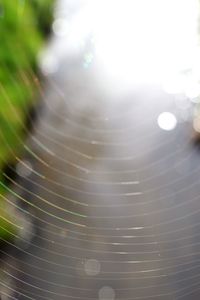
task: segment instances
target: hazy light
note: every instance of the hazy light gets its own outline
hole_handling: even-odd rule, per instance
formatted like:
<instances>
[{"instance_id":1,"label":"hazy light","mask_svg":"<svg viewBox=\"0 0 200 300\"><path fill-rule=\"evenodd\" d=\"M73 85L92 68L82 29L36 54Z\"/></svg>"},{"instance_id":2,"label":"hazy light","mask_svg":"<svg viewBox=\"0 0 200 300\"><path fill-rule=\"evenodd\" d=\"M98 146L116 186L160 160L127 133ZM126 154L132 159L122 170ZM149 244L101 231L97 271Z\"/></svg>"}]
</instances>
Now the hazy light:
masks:
<instances>
[{"instance_id":1,"label":"hazy light","mask_svg":"<svg viewBox=\"0 0 200 300\"><path fill-rule=\"evenodd\" d=\"M165 80L163 84L163 89L169 94L181 94L181 95L183 99L183 95L184 95L191 100L190 101L195 103L199 102L200 90L200 86L199 79L196 73L196 77L192 72L189 74L180 74L178 75Z\"/></svg>"},{"instance_id":2,"label":"hazy light","mask_svg":"<svg viewBox=\"0 0 200 300\"><path fill-rule=\"evenodd\" d=\"M190 110L191 106L191 102L188 98L181 95L182 96L176 96L175 99L175 103L178 109L181 110L188 111L189 108Z\"/></svg>"},{"instance_id":3,"label":"hazy light","mask_svg":"<svg viewBox=\"0 0 200 300\"><path fill-rule=\"evenodd\" d=\"M114 292L113 288L106 286L104 287L102 287L99 292L99 299L102 300L114 300L115 298L115 290Z\"/></svg>"},{"instance_id":4,"label":"hazy light","mask_svg":"<svg viewBox=\"0 0 200 300\"><path fill-rule=\"evenodd\" d=\"M185 76L178 74L171 74L171 75L168 79L167 77L163 80L163 84L162 84L164 91L168 93L169 94L184 94L184 92L186 81L187 81Z\"/></svg>"},{"instance_id":5,"label":"hazy light","mask_svg":"<svg viewBox=\"0 0 200 300\"><path fill-rule=\"evenodd\" d=\"M53 23L52 28L55 35L60 36L61 36L61 37L66 35L69 31L69 26L68 22L65 19L60 18L56 19Z\"/></svg>"},{"instance_id":6,"label":"hazy light","mask_svg":"<svg viewBox=\"0 0 200 300\"><path fill-rule=\"evenodd\" d=\"M187 97L188 95L188 99L189 97L192 101L196 102L196 97L197 99L200 95L200 84L196 82L192 81L187 87L185 93Z\"/></svg>"},{"instance_id":7,"label":"hazy light","mask_svg":"<svg viewBox=\"0 0 200 300\"><path fill-rule=\"evenodd\" d=\"M164 130L169 131L173 130L176 126L177 124L177 120L173 113L168 112L164 112L160 114L157 121L158 121L158 124L160 128Z\"/></svg>"}]
</instances>

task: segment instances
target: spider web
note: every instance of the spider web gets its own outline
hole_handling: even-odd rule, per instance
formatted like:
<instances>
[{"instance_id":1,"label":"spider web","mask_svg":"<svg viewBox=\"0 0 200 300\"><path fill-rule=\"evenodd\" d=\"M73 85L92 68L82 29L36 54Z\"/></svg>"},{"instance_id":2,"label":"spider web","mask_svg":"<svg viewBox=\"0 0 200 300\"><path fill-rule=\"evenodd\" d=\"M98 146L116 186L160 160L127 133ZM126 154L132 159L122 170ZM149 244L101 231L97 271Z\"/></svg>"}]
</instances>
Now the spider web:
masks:
<instances>
[{"instance_id":1,"label":"spider web","mask_svg":"<svg viewBox=\"0 0 200 300\"><path fill-rule=\"evenodd\" d=\"M199 279L200 275L200 250L199 233L200 225L199 148L191 143L191 121L194 103L198 97L189 97L188 90L195 93L198 82L191 81L194 71L191 66L190 77L184 77L183 83L188 84L188 88L171 94L161 82L155 84L139 83L123 88L101 68L94 47L95 41L94 36L90 35L78 42L66 39L70 29L65 30L68 23L79 20L80 12L85 9L85 1L59 1L55 14L57 22L53 24L54 35L47 49L40 57L41 70L46 77L45 82L37 80L36 84L40 92L41 104L37 112L36 123L31 120L33 129L24 145L25 155L19 161L16 169L17 179L4 174L12 187L5 187L9 194L5 197L21 220L21 229L14 242L7 242L9 251L1 249L4 275L1 281L2 299L57 299L93 299L108 300L121 299L125 300L150 299L158 300L199 299L200 291Z\"/></svg>"}]
</instances>

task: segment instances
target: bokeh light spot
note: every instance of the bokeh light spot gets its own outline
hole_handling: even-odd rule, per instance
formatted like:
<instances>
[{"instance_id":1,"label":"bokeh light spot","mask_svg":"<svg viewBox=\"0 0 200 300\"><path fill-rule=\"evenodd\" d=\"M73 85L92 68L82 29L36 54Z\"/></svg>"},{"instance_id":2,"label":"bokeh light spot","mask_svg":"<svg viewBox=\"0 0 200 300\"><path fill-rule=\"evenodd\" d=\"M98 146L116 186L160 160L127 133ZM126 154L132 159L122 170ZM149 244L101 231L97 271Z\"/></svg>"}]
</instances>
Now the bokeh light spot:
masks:
<instances>
[{"instance_id":1,"label":"bokeh light spot","mask_svg":"<svg viewBox=\"0 0 200 300\"><path fill-rule=\"evenodd\" d=\"M173 130L176 126L177 124L177 120L174 114L173 114L169 112L164 112L160 114L157 121L160 128L164 130L169 131Z\"/></svg>"},{"instance_id":2,"label":"bokeh light spot","mask_svg":"<svg viewBox=\"0 0 200 300\"><path fill-rule=\"evenodd\" d=\"M29 161L25 160L20 162L19 162L16 167L16 171L18 175L22 177L26 177L30 176L33 170L32 165Z\"/></svg>"},{"instance_id":3,"label":"bokeh light spot","mask_svg":"<svg viewBox=\"0 0 200 300\"><path fill-rule=\"evenodd\" d=\"M101 267L100 262L94 259L90 259L86 261L84 266L86 274L90 276L95 276L99 274L100 272Z\"/></svg>"},{"instance_id":4,"label":"bokeh light spot","mask_svg":"<svg viewBox=\"0 0 200 300\"><path fill-rule=\"evenodd\" d=\"M114 300L115 298L115 290L114 292L113 288L106 286L104 287L102 287L99 291L99 299L102 300Z\"/></svg>"}]
</instances>

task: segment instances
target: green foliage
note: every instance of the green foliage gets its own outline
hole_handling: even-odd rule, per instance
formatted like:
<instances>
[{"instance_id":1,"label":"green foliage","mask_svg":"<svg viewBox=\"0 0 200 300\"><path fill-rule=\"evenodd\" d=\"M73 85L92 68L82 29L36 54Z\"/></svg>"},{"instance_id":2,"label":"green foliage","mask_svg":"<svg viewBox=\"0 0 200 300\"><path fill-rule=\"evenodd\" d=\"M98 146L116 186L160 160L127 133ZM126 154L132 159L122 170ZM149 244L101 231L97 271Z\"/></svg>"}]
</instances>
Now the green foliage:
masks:
<instances>
[{"instance_id":1,"label":"green foliage","mask_svg":"<svg viewBox=\"0 0 200 300\"><path fill-rule=\"evenodd\" d=\"M32 6L37 17L36 19L37 25L38 27L41 31L43 35L49 34L50 30L49 24L52 22L52 12L54 7L54 1L50 0L30 0L30 2Z\"/></svg>"},{"instance_id":2,"label":"green foliage","mask_svg":"<svg viewBox=\"0 0 200 300\"><path fill-rule=\"evenodd\" d=\"M25 132L24 126L27 114L34 102L34 96L37 91L35 81L37 70L37 55L43 44L45 33L49 31L52 13L53 0L0 0L0 172L5 164L14 162L17 154L18 156L22 148L26 130ZM4 212L0 207L0 237L8 234L11 228L15 229L10 223L5 221L9 217L3 218ZM1 229L3 223L9 230ZM4 202L1 196L0 203ZM2 195L2 190L0 190L0 195ZM2 176L0 174L0 181Z\"/></svg>"}]
</instances>

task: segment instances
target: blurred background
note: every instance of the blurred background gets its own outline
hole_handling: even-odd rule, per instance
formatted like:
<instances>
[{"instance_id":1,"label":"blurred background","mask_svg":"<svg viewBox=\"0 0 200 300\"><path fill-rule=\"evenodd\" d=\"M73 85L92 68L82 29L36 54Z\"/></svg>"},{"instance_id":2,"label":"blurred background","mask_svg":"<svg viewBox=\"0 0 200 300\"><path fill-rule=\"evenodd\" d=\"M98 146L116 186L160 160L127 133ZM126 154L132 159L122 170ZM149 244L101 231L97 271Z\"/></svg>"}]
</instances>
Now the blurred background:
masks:
<instances>
[{"instance_id":1,"label":"blurred background","mask_svg":"<svg viewBox=\"0 0 200 300\"><path fill-rule=\"evenodd\" d=\"M199 20L200 6L197 0L0 0L0 299L44 299L127 300L150 299L157 300L200 300L200 201L199 168L200 114L200 61Z\"/></svg>"}]
</instances>

